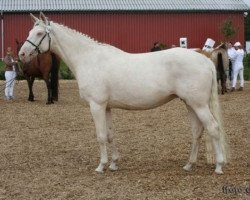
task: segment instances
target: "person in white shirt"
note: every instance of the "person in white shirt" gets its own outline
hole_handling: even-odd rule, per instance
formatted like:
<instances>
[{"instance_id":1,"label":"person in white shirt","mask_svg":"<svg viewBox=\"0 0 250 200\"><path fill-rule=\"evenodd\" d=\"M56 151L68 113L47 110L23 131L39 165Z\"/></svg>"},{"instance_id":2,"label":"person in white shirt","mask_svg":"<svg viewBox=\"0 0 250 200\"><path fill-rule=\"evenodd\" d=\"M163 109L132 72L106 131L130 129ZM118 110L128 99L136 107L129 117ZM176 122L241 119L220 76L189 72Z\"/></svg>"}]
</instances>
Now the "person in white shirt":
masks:
<instances>
[{"instance_id":1,"label":"person in white shirt","mask_svg":"<svg viewBox=\"0 0 250 200\"><path fill-rule=\"evenodd\" d=\"M227 49L228 49L227 51L229 59L229 67L227 71L227 79L228 77L227 83L229 84L230 82L230 87L232 86L233 74L232 68L233 64L234 61L232 57L235 53L235 51L236 51L231 42L228 42L227 45Z\"/></svg>"},{"instance_id":2,"label":"person in white shirt","mask_svg":"<svg viewBox=\"0 0 250 200\"><path fill-rule=\"evenodd\" d=\"M244 78L243 73L244 65L243 67L244 50L243 50L240 42L236 42L234 45L235 49L234 53L233 50L231 53L233 54L229 55L230 59L232 59L233 77L232 86L231 91L235 91L236 87L237 80L238 74L240 78L240 86L239 91L242 91L244 87Z\"/></svg>"},{"instance_id":3,"label":"person in white shirt","mask_svg":"<svg viewBox=\"0 0 250 200\"><path fill-rule=\"evenodd\" d=\"M13 92L15 83L17 62L14 57L13 54L11 47L8 47L7 50L7 54L4 59L5 67L5 77L6 81L5 90L5 96L6 100L10 100L14 98L13 96Z\"/></svg>"}]
</instances>

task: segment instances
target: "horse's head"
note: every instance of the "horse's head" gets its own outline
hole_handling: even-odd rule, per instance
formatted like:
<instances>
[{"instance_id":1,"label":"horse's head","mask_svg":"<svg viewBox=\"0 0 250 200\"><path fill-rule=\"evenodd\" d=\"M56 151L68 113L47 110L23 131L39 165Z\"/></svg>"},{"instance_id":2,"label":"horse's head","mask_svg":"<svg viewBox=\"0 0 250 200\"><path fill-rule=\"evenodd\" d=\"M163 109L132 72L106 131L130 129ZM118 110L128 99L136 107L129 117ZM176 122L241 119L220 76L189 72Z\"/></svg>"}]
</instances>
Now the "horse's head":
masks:
<instances>
[{"instance_id":1,"label":"horse's head","mask_svg":"<svg viewBox=\"0 0 250 200\"><path fill-rule=\"evenodd\" d=\"M17 52L19 52L24 42L21 42L17 40L19 39L14 40L16 41L16 43L17 47L16 45Z\"/></svg>"},{"instance_id":2,"label":"horse's head","mask_svg":"<svg viewBox=\"0 0 250 200\"><path fill-rule=\"evenodd\" d=\"M32 30L30 30L29 35L27 39L22 46L18 54L21 61L25 63L30 61L36 56L41 53L42 53L46 52L50 50L50 34L49 36L50 31L50 27L49 22L43 13L40 13L40 19L36 18L34 15L30 14L31 17L34 22L34 25Z\"/></svg>"}]
</instances>

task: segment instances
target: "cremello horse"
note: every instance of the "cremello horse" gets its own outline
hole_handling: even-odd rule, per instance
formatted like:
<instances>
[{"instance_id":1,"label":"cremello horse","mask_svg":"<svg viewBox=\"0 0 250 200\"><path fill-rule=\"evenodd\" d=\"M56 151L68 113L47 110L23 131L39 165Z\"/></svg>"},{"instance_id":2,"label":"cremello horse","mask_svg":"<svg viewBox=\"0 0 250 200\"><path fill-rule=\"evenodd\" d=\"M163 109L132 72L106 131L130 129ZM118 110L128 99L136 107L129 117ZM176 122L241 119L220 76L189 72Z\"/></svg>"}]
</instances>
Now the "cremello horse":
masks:
<instances>
[{"instance_id":1,"label":"cremello horse","mask_svg":"<svg viewBox=\"0 0 250 200\"><path fill-rule=\"evenodd\" d=\"M38 51L43 52L50 50L60 56L74 73L78 83L80 96L86 101L90 108L94 121L96 127L97 137L100 147L100 163L96 170L98 172L103 172L108 162L107 143L111 143L112 147L112 161L109 167L112 170L117 170L118 151L113 140L113 132L111 122L111 108L118 108L132 110L142 110L155 108L168 102L173 99L178 97L185 102L191 118L192 124L193 142L190 158L184 169L191 170L192 165L196 162L200 137L204 128L207 129L208 135L207 146L211 147L208 153L208 161L211 161L211 155L215 154L216 164L215 173L222 174L222 166L227 160L227 150L221 121L217 90L216 71L212 62L204 56L194 51L181 48L175 48L168 50L150 53L134 54L127 53L110 45L98 43L87 36L55 22L48 21L42 12L39 19L31 14L31 17L34 21L34 28L29 32L29 36L19 52L20 59L24 62L28 62L38 54Z\"/></svg>"}]
</instances>

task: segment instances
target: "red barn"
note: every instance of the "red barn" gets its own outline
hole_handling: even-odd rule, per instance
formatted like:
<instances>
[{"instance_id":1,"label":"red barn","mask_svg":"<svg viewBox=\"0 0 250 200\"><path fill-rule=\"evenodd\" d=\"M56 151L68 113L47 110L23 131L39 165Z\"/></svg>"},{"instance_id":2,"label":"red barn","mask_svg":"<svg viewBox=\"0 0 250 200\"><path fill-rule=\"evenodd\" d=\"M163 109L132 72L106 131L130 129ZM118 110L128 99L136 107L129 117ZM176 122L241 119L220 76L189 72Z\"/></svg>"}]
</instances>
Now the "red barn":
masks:
<instances>
[{"instance_id":1,"label":"red barn","mask_svg":"<svg viewBox=\"0 0 250 200\"><path fill-rule=\"evenodd\" d=\"M244 35L244 12L248 11L249 7L245 4L243 0L203 0L197 1L177 0L173 1L159 0L108 0L102 1L92 0L88 1L76 0L52 0L48 1L44 0L37 1L33 0L26 1L22 0L2 0L1 11L1 25L0 29L1 36L0 57L3 57L7 46L12 46L15 50L15 39L22 41L26 39L29 31L33 25L28 13L38 14L41 10L53 21L60 23L84 33L92 37L101 42L108 43L129 52L137 53L149 51L155 41L159 41L165 44L169 47L173 44L179 47L179 38L186 37L188 41L188 48L201 47L203 46L207 38L211 38L218 42L225 40L220 28L226 20L232 21L233 25L237 29L237 33L232 41L236 41L245 42Z\"/></svg>"}]
</instances>

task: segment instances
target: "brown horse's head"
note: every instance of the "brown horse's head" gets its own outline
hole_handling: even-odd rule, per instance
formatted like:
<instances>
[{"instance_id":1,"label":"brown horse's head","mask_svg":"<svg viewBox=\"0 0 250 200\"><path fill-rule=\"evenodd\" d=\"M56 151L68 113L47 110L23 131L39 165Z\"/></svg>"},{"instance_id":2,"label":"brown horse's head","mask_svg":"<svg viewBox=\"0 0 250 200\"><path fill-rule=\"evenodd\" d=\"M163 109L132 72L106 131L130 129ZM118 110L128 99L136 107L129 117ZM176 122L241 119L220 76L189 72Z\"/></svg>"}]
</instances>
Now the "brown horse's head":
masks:
<instances>
[{"instance_id":1,"label":"brown horse's head","mask_svg":"<svg viewBox=\"0 0 250 200\"><path fill-rule=\"evenodd\" d=\"M17 49L16 47L17 52L17 54L20 50L24 42L19 42L18 39L15 39L16 43L17 47L16 45Z\"/></svg>"}]
</instances>

